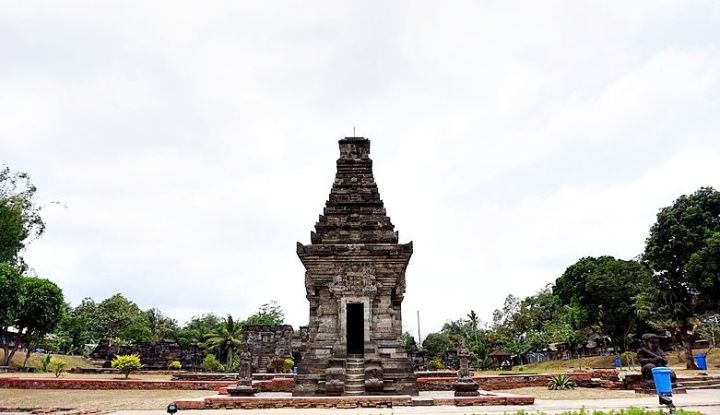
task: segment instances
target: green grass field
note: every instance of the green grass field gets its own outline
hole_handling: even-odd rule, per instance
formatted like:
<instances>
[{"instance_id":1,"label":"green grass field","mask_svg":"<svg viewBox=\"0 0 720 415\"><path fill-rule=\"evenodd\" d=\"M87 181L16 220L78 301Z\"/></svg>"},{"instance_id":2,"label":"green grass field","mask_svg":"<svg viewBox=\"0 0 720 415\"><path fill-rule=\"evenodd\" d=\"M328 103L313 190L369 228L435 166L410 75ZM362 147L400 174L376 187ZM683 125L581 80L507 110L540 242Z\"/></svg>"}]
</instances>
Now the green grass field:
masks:
<instances>
[{"instance_id":1,"label":"green grass field","mask_svg":"<svg viewBox=\"0 0 720 415\"><path fill-rule=\"evenodd\" d=\"M63 355L57 354L52 354L53 357L57 357L65 360L68 364L67 370L74 367L89 368L94 367L93 363L88 359L78 356ZM41 360L45 358L46 354L42 353L33 353L28 361L26 366L38 369L42 368ZM25 359L25 353L18 352L12 357L11 366L22 366Z\"/></svg>"},{"instance_id":2,"label":"green grass field","mask_svg":"<svg viewBox=\"0 0 720 415\"><path fill-rule=\"evenodd\" d=\"M564 360L557 360L524 365L522 370L532 372L541 372L562 371L573 368L586 368L613 367L613 356L595 356L580 359ZM668 354L669 366L679 366L681 367L685 365L685 352L673 352ZM716 369L716 366L720 365L720 349L712 349L707 356L708 369ZM512 372L521 372L520 367L514 367ZM698 350L694 353L707 352L706 350Z\"/></svg>"}]
</instances>

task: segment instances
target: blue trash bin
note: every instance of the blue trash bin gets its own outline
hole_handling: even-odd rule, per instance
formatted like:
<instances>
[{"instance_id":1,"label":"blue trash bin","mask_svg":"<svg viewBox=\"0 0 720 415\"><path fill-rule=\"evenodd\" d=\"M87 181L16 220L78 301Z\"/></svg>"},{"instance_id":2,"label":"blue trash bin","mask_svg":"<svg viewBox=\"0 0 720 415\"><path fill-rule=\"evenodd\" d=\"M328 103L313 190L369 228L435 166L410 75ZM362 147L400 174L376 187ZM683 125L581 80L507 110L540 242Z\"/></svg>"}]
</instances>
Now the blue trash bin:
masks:
<instances>
[{"instance_id":1,"label":"blue trash bin","mask_svg":"<svg viewBox=\"0 0 720 415\"><path fill-rule=\"evenodd\" d=\"M694 358L696 366L701 370L707 370L706 354L704 353L698 353Z\"/></svg>"},{"instance_id":2,"label":"blue trash bin","mask_svg":"<svg viewBox=\"0 0 720 415\"><path fill-rule=\"evenodd\" d=\"M664 367L657 367L652 369L652 373L656 389L659 396L672 396L671 369Z\"/></svg>"},{"instance_id":3,"label":"blue trash bin","mask_svg":"<svg viewBox=\"0 0 720 415\"><path fill-rule=\"evenodd\" d=\"M618 368L622 367L622 362L620 357L619 356L615 356L614 359L614 366Z\"/></svg>"}]
</instances>

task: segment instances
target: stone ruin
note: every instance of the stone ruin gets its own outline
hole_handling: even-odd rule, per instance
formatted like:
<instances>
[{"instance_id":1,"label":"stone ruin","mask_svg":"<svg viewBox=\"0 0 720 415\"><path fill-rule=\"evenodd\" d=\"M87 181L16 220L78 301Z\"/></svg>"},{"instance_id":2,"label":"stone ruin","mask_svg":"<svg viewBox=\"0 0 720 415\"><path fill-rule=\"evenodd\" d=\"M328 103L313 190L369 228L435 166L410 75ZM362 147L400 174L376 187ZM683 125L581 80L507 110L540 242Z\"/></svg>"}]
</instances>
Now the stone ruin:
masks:
<instances>
[{"instance_id":1,"label":"stone ruin","mask_svg":"<svg viewBox=\"0 0 720 415\"><path fill-rule=\"evenodd\" d=\"M253 373L265 373L270 371L270 362L273 357L279 357L284 358L293 356L293 336L294 332L292 326L288 325L248 325L243 327L243 351L249 352L251 359L251 367Z\"/></svg>"},{"instance_id":2,"label":"stone ruin","mask_svg":"<svg viewBox=\"0 0 720 415\"><path fill-rule=\"evenodd\" d=\"M174 361L179 361L182 365L183 369L192 370L202 367L203 353L197 346L190 346L184 347L175 342L168 341L152 342L138 342L131 345L111 345L108 340L102 340L90 355L90 358L98 364L105 368L110 368L112 359L117 355L139 354L144 369L149 370L167 370L170 363Z\"/></svg>"},{"instance_id":3,"label":"stone ruin","mask_svg":"<svg viewBox=\"0 0 720 415\"><path fill-rule=\"evenodd\" d=\"M309 302L309 338L306 351L300 364L293 396L328 395L397 394L418 395L412 361L399 341L402 333L401 308L406 286L405 272L413 250L412 243L398 244L399 236L386 212L373 176L369 139L349 136L339 141L340 152L335 180L324 210L311 235L311 244L297 244L297 253L306 270L305 277L306 296Z\"/></svg>"},{"instance_id":4,"label":"stone ruin","mask_svg":"<svg viewBox=\"0 0 720 415\"><path fill-rule=\"evenodd\" d=\"M252 376L251 355L249 351L243 350L240 354L240 360L238 370L238 380L236 385L228 387L226 389L229 395L234 396L253 396L257 391L252 382Z\"/></svg>"},{"instance_id":5,"label":"stone ruin","mask_svg":"<svg viewBox=\"0 0 720 415\"><path fill-rule=\"evenodd\" d=\"M457 397L479 396L478 388L479 389L478 384L471 378L469 367L469 362L470 352L462 339L457 348L457 356L459 361L458 380L453 384L454 394Z\"/></svg>"}]
</instances>

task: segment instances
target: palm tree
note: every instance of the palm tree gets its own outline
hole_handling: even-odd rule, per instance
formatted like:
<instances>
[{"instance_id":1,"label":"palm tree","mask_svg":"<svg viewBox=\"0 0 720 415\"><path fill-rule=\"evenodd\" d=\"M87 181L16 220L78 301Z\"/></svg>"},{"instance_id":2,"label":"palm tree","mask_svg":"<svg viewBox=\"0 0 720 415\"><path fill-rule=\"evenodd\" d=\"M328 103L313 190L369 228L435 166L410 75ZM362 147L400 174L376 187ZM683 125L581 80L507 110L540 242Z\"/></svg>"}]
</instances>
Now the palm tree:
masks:
<instances>
[{"instance_id":1,"label":"palm tree","mask_svg":"<svg viewBox=\"0 0 720 415\"><path fill-rule=\"evenodd\" d=\"M473 332L477 332L480 320L478 316L474 310L471 310L467 315L468 319L468 323L469 323L473 330Z\"/></svg>"},{"instance_id":2,"label":"palm tree","mask_svg":"<svg viewBox=\"0 0 720 415\"><path fill-rule=\"evenodd\" d=\"M207 335L205 344L209 350L216 352L218 356L225 356L227 368L230 369L233 361L233 353L241 347L242 343L242 324L234 320L229 313L219 328L211 332Z\"/></svg>"}]
</instances>

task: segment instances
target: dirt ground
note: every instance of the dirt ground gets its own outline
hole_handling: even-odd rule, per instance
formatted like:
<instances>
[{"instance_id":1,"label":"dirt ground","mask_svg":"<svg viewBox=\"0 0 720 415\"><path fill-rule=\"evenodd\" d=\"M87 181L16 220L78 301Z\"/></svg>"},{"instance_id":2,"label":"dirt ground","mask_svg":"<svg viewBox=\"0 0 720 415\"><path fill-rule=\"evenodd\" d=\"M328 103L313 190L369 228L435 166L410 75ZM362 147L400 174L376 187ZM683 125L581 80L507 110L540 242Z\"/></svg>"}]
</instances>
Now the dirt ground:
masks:
<instances>
[{"instance_id":1,"label":"dirt ground","mask_svg":"<svg viewBox=\"0 0 720 415\"><path fill-rule=\"evenodd\" d=\"M14 389L0 389L0 407L11 408L60 408L114 410L163 410L172 400L199 398L213 395L213 391L177 391L155 390L151 391L127 390L36 390ZM600 389L580 388L564 391L550 391L543 387L530 387L501 391L508 393L534 396L539 399L558 400L580 400L626 398L639 398L644 396L628 391L611 391Z\"/></svg>"},{"instance_id":2,"label":"dirt ground","mask_svg":"<svg viewBox=\"0 0 720 415\"><path fill-rule=\"evenodd\" d=\"M176 399L205 397L213 394L213 391L186 391L164 390L38 390L16 389L0 389L0 408L61 408L84 409L117 410L164 410L169 403Z\"/></svg>"},{"instance_id":3,"label":"dirt ground","mask_svg":"<svg viewBox=\"0 0 720 415\"><path fill-rule=\"evenodd\" d=\"M526 387L521 388L498 391L521 395L529 395L538 399L557 400L577 400L604 399L625 398L625 399L646 397L643 395L637 394L633 391L617 390L610 390L598 388L579 388L568 390L549 390L545 387Z\"/></svg>"},{"instance_id":4,"label":"dirt ground","mask_svg":"<svg viewBox=\"0 0 720 415\"><path fill-rule=\"evenodd\" d=\"M115 373L116 374L85 374L63 373L60 379L125 379L123 375ZM54 373L36 373L15 372L11 373L0 373L0 378L6 377L13 378L55 378ZM171 380L172 376L168 374L131 374L129 379L142 380Z\"/></svg>"}]
</instances>

